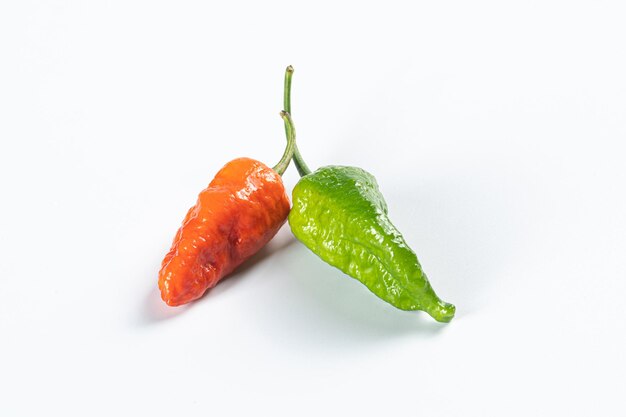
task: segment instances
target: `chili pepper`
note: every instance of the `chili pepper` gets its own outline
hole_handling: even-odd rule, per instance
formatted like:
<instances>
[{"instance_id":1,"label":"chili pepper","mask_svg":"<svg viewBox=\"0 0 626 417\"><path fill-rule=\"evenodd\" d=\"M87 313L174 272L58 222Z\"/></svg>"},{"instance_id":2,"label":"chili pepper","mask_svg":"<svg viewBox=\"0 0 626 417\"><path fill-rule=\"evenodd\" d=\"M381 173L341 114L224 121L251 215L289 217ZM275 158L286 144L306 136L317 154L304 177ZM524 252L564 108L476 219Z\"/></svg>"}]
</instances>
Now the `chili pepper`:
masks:
<instances>
[{"instance_id":1,"label":"chili pepper","mask_svg":"<svg viewBox=\"0 0 626 417\"><path fill-rule=\"evenodd\" d=\"M280 161L273 169L258 161L248 158L239 158L227 163L198 197L197 202L188 212L173 241L171 248L162 262L158 283L162 299L170 306L182 305L200 297L243 262L263 247L277 232L286 221L290 205L281 177L290 162L295 144L290 140Z\"/></svg>"},{"instance_id":2,"label":"chili pepper","mask_svg":"<svg viewBox=\"0 0 626 417\"><path fill-rule=\"evenodd\" d=\"M293 158L301 177L292 194L293 206L288 218L291 229L295 236L321 259L361 282L376 295L385 301L402 310L423 310L439 322L449 322L455 315L455 306L442 301L435 293L415 254L388 218L388 208L374 177L360 168L344 166L325 166L312 173L302 159L296 145ZM285 78L284 109L290 114L290 91L293 68L288 67ZM295 130L290 116L285 119L288 139L295 142Z\"/></svg>"}]
</instances>

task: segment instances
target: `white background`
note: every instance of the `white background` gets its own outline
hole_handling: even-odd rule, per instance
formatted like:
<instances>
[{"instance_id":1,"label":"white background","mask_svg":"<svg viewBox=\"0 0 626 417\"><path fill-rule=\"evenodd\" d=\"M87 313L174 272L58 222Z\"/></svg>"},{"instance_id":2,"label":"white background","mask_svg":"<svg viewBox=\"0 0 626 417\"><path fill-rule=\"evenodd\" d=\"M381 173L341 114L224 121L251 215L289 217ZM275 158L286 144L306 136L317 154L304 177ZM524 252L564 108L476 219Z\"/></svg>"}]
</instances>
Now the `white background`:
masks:
<instances>
[{"instance_id":1,"label":"white background","mask_svg":"<svg viewBox=\"0 0 626 417\"><path fill-rule=\"evenodd\" d=\"M450 416L623 415L626 365L626 265L626 168L626 9L621 1L575 1L315 2L284 2L32 1L6 1L0 5L0 410L2 416L69 415L221 416L226 415L445 415ZM284 151L281 111L283 70L294 64L293 111L301 150L310 167L337 164L361 166L376 175L394 221L418 255L438 294L457 305L457 318L445 326L420 313L400 312L376 298L363 286L320 261L292 236L286 225L266 249L200 300L185 308L167 308L155 290L160 262L188 207L221 166L234 157L249 156L273 165ZM284 175L288 191L298 181L293 166Z\"/></svg>"}]
</instances>

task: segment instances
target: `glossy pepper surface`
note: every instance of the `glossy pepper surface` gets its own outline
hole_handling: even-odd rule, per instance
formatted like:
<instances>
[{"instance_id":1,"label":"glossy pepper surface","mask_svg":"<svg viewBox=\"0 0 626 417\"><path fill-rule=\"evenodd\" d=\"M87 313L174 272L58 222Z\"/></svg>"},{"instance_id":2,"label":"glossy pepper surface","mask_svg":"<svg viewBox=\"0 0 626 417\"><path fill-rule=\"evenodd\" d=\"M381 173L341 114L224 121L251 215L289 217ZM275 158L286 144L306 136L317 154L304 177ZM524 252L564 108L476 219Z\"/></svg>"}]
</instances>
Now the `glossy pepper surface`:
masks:
<instances>
[{"instance_id":1,"label":"glossy pepper surface","mask_svg":"<svg viewBox=\"0 0 626 417\"><path fill-rule=\"evenodd\" d=\"M243 262L263 247L277 232L286 221L290 205L281 177L292 157L294 142L289 142L281 160L273 169L260 162L249 158L240 158L227 163L199 195L196 203L188 212L174 238L171 248L163 260L158 278L158 284L162 298L170 307L187 303L200 297Z\"/></svg>"},{"instance_id":2,"label":"glossy pepper surface","mask_svg":"<svg viewBox=\"0 0 626 417\"><path fill-rule=\"evenodd\" d=\"M292 196L293 207L289 215L289 223L293 234L321 259L361 282L378 297L402 310L423 310L439 322L449 322L455 315L455 306L442 301L435 293L415 254L389 219L387 205L373 176L360 168L343 166L327 166L311 172L302 159L296 145L293 159L302 177L294 188ZM290 88L293 69L288 67L285 79L285 111L290 112ZM295 129L289 116L286 120L288 139L295 141Z\"/></svg>"},{"instance_id":3,"label":"glossy pepper surface","mask_svg":"<svg viewBox=\"0 0 626 417\"><path fill-rule=\"evenodd\" d=\"M424 310L437 321L448 322L454 317L455 307L440 300L432 288L415 254L389 219L387 206L372 175L359 168L340 166L326 166L301 178L293 191L293 207L289 215L289 224L295 236L324 261L363 283L378 297L402 310Z\"/></svg>"}]
</instances>

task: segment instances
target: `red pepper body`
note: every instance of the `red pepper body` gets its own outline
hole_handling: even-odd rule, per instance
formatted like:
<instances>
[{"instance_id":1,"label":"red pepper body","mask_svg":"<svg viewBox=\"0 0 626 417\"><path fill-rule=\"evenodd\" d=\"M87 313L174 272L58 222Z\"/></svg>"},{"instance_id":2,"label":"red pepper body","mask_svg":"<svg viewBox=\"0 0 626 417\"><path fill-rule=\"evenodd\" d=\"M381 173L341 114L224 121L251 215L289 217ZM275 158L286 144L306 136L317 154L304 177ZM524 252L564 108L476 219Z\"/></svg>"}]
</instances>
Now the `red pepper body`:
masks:
<instances>
[{"instance_id":1,"label":"red pepper body","mask_svg":"<svg viewBox=\"0 0 626 417\"><path fill-rule=\"evenodd\" d=\"M200 297L245 260L262 248L277 232L285 222L289 212L290 204L280 174L258 161L247 158L240 158L227 163L216 175L207 188L200 193L196 205L190 209L175 237L171 248L163 260L158 281L162 299L170 306L185 304Z\"/></svg>"}]
</instances>

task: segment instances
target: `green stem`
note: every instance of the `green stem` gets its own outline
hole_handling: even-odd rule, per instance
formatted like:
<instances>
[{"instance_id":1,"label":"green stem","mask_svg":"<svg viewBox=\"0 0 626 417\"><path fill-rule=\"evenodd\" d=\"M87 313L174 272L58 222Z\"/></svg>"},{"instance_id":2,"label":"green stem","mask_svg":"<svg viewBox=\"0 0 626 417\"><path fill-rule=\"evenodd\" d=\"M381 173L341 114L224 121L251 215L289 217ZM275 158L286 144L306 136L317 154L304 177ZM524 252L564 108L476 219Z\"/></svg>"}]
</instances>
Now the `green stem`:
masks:
<instances>
[{"instance_id":1,"label":"green stem","mask_svg":"<svg viewBox=\"0 0 626 417\"><path fill-rule=\"evenodd\" d=\"M309 174L312 172L304 161L295 142L295 128L293 124L293 120L291 118L291 83L294 70L291 65L286 68L284 83L284 100L283 107L288 116L287 118L283 117L285 124L285 130L288 141L289 139L289 129L293 130L294 146L293 159L300 176L304 176Z\"/></svg>"},{"instance_id":2,"label":"green stem","mask_svg":"<svg viewBox=\"0 0 626 417\"><path fill-rule=\"evenodd\" d=\"M280 176L284 173L293 157L296 144L295 141L295 131L292 124L288 114L284 111L282 111L281 116L285 121L285 125L287 129L287 144L283 155L280 160L272 169L277 172Z\"/></svg>"},{"instance_id":3,"label":"green stem","mask_svg":"<svg viewBox=\"0 0 626 417\"><path fill-rule=\"evenodd\" d=\"M289 154L288 158L285 163L283 171L288 165L291 159L293 158L296 144L296 137L295 128L292 120L290 116L287 112L283 110L279 113L285 124L287 139L287 148L281 160L282 163L285 159L289 149ZM282 172L279 172L276 166L274 169L282 175ZM278 167L280 165L280 161L277 166Z\"/></svg>"}]
</instances>

